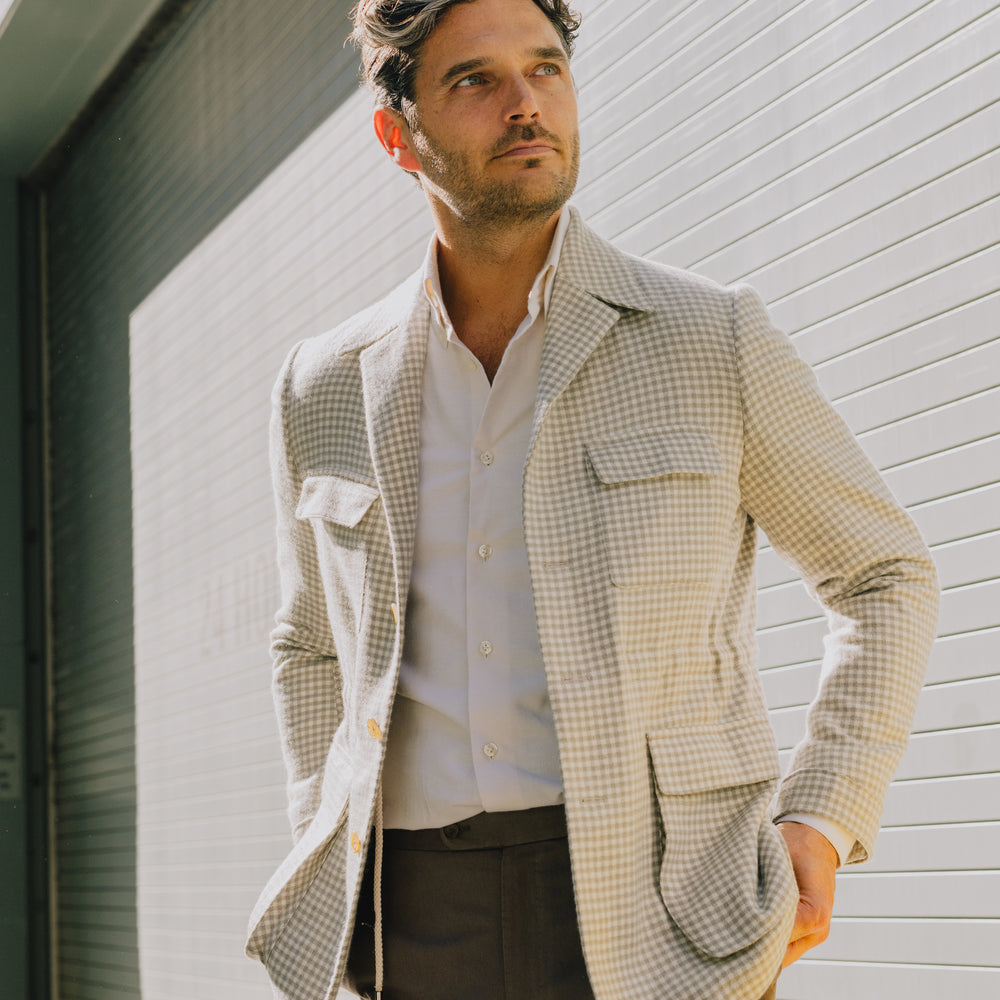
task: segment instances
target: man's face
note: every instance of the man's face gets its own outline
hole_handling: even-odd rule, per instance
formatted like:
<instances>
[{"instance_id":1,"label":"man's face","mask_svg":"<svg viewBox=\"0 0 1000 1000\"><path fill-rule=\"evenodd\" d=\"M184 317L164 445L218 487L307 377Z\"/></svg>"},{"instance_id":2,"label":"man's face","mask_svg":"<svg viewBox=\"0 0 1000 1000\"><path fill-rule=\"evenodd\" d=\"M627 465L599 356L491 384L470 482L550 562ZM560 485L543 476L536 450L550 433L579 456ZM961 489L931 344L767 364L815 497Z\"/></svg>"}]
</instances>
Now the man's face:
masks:
<instances>
[{"instance_id":1,"label":"man's face","mask_svg":"<svg viewBox=\"0 0 1000 1000\"><path fill-rule=\"evenodd\" d=\"M576 96L560 34L531 0L476 0L457 4L447 11L422 47L415 83L415 103L409 110L410 144L419 162L424 190L469 226L547 218L559 210L572 193L578 173L579 149Z\"/></svg>"}]
</instances>

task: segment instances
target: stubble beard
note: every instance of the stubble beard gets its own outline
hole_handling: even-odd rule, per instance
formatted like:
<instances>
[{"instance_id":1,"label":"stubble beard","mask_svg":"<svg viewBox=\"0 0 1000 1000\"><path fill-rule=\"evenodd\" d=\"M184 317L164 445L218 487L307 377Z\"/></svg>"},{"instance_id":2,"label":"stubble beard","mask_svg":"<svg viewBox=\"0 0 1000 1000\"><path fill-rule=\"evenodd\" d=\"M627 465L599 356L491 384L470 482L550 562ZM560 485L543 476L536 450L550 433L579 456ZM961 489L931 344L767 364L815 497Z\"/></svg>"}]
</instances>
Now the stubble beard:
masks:
<instances>
[{"instance_id":1,"label":"stubble beard","mask_svg":"<svg viewBox=\"0 0 1000 1000\"><path fill-rule=\"evenodd\" d=\"M516 227L550 218L567 202L575 187L579 171L580 141L576 132L571 136L569 170L554 174L551 183L542 188L523 183L517 177L509 180L489 179L476 173L467 154L446 150L423 130L414 130L413 137L421 160L422 174L463 225L472 230L496 230L502 227ZM514 128L496 146L496 156L520 142L544 139L554 142L556 138L535 126L527 125ZM544 169L544 158L528 157L520 165L521 172Z\"/></svg>"}]
</instances>

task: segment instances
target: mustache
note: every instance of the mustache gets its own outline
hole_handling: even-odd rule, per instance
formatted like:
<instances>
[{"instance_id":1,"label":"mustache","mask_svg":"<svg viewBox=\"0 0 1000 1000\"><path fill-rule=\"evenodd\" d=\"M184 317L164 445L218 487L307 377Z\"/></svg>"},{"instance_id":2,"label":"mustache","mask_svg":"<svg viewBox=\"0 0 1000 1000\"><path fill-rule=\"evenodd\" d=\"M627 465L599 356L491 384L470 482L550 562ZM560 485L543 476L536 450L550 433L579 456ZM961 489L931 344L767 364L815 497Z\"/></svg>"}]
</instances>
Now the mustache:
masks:
<instances>
[{"instance_id":1,"label":"mustache","mask_svg":"<svg viewBox=\"0 0 1000 1000\"><path fill-rule=\"evenodd\" d=\"M557 148L561 146L561 142L555 134L538 125L511 126L507 132L494 146L492 150L492 156L499 156L520 145L541 140Z\"/></svg>"}]
</instances>

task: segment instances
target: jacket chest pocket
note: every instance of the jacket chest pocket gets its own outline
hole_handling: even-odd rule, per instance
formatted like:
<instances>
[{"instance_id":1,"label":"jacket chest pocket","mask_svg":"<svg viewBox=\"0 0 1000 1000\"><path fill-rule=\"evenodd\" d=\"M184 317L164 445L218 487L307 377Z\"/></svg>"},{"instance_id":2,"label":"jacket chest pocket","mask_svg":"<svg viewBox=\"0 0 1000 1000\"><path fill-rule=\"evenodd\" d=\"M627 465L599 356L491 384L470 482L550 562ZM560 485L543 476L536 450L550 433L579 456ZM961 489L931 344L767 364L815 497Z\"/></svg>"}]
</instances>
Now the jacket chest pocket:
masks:
<instances>
[{"instance_id":1,"label":"jacket chest pocket","mask_svg":"<svg viewBox=\"0 0 1000 1000\"><path fill-rule=\"evenodd\" d=\"M642 430L623 438L588 443L585 449L598 482L598 501L611 581L618 587L656 586L682 581L710 583L727 550L730 497L725 481L723 459L711 434L698 428L671 426Z\"/></svg>"},{"instance_id":2,"label":"jacket chest pocket","mask_svg":"<svg viewBox=\"0 0 1000 1000\"><path fill-rule=\"evenodd\" d=\"M364 609L368 556L374 519L370 514L380 496L375 486L332 474L308 475L303 483L296 511L296 518L311 523L314 531L318 564L327 604L327 610L335 630L338 625L356 632L360 629Z\"/></svg>"}]
</instances>

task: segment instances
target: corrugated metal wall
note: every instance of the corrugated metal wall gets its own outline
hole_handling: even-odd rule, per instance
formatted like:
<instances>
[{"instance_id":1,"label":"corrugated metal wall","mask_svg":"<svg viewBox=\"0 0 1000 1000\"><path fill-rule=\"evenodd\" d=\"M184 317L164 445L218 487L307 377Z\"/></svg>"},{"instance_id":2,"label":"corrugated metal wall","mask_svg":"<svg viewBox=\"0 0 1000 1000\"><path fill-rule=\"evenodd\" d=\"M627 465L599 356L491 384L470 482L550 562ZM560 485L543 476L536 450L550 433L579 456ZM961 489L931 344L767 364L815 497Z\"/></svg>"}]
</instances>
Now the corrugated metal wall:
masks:
<instances>
[{"instance_id":1,"label":"corrugated metal wall","mask_svg":"<svg viewBox=\"0 0 1000 1000\"><path fill-rule=\"evenodd\" d=\"M266 637L274 598L271 513L264 449L268 389L286 347L374 300L419 262L431 223L416 187L385 162L370 133L368 97L354 90L352 56L341 49L347 2L202 0L103 116L50 188L58 745L60 927L62 997L136 997L160 1000L268 996L261 974L239 956L246 909L287 844L281 771L269 700ZM748 280L760 289L934 546L946 591L939 639L912 746L890 796L879 854L868 866L842 876L831 940L781 979L784 1000L995 995L1000 985L997 835L1000 831L1000 520L999 201L1000 4L978 0L687 2L578 0L585 19L575 66L583 116L584 168L576 201L597 228L626 248L727 281ZM765 547L760 568L761 663L781 747L794 744L817 676L822 623L795 578Z\"/></svg>"}]
</instances>

